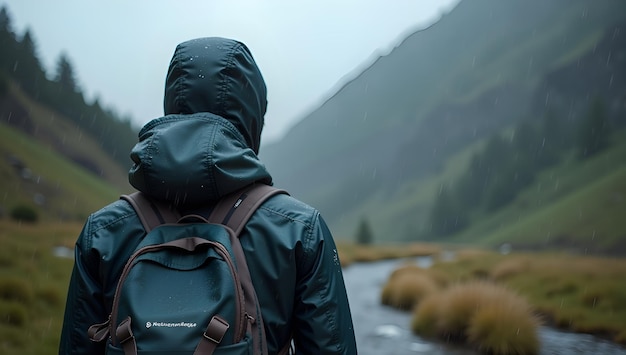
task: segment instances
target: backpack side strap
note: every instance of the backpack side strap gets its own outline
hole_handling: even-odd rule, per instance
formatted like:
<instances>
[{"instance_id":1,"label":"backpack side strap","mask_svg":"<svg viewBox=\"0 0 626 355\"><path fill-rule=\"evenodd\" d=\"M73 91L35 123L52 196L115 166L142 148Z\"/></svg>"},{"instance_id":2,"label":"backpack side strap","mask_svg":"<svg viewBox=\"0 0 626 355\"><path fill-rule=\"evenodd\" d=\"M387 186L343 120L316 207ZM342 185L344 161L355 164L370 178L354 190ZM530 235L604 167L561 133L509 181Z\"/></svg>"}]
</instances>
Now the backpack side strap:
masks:
<instances>
[{"instance_id":1,"label":"backpack side strap","mask_svg":"<svg viewBox=\"0 0 626 355\"><path fill-rule=\"evenodd\" d=\"M157 226L166 223L173 223L178 221L180 217L179 213L168 205L162 202L149 199L141 192L135 192L130 194L120 196L120 198L130 203L136 212L146 232L149 232Z\"/></svg>"},{"instance_id":2,"label":"backpack side strap","mask_svg":"<svg viewBox=\"0 0 626 355\"><path fill-rule=\"evenodd\" d=\"M255 183L222 198L214 208L208 220L213 223L217 223L225 225L229 227L234 231L236 236L239 236L246 223L259 206L268 199L273 196L279 194L288 194L287 191L263 184Z\"/></svg>"}]
</instances>

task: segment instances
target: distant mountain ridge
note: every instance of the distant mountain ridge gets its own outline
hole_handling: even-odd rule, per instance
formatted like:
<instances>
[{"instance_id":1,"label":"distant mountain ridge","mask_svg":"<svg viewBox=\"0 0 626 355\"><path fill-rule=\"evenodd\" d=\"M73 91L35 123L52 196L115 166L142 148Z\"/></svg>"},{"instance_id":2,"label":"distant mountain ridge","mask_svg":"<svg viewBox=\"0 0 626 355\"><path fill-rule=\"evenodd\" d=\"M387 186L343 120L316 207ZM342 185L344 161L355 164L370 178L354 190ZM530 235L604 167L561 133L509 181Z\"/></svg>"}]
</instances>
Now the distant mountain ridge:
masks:
<instances>
[{"instance_id":1,"label":"distant mountain ridge","mask_svg":"<svg viewBox=\"0 0 626 355\"><path fill-rule=\"evenodd\" d=\"M395 209L396 195L419 187L420 183L437 176L448 159L495 133L511 127L518 122L546 114L546 96L562 101L571 100L573 94L564 92L551 78L591 51L614 26L626 19L626 3L617 1L590 2L583 0L527 1L465 0L434 25L409 36L388 55L380 58L292 128L282 140L263 148L261 156L278 184L320 209L335 230L346 237L355 228L361 215L371 216L381 230L396 224L398 216L376 217L388 209ZM420 197L404 209L423 214L414 223L421 223L430 199ZM581 103L569 117L576 117L585 108ZM623 85L622 76L615 76L615 86Z\"/></svg>"}]
</instances>

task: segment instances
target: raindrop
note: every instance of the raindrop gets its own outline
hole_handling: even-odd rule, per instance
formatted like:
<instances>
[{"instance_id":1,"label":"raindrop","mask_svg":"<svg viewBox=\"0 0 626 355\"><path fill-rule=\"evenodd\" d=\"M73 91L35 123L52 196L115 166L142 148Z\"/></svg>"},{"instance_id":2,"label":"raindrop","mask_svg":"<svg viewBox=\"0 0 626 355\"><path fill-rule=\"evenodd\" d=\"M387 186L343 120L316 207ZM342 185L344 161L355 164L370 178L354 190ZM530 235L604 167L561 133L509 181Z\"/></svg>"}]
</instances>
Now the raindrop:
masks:
<instances>
[{"instance_id":1,"label":"raindrop","mask_svg":"<svg viewBox=\"0 0 626 355\"><path fill-rule=\"evenodd\" d=\"M205 77L204 75L200 74L197 76L202 79L206 78Z\"/></svg>"},{"instance_id":2,"label":"raindrop","mask_svg":"<svg viewBox=\"0 0 626 355\"><path fill-rule=\"evenodd\" d=\"M620 28L618 27L619 28L615 28L613 34L612 39L613 41L620 32Z\"/></svg>"},{"instance_id":3,"label":"raindrop","mask_svg":"<svg viewBox=\"0 0 626 355\"><path fill-rule=\"evenodd\" d=\"M558 190L559 186L559 180L557 179L555 183L555 190Z\"/></svg>"},{"instance_id":4,"label":"raindrop","mask_svg":"<svg viewBox=\"0 0 626 355\"><path fill-rule=\"evenodd\" d=\"M530 75L531 70L533 65L534 59L532 56L529 60L527 71L527 75Z\"/></svg>"},{"instance_id":5,"label":"raindrop","mask_svg":"<svg viewBox=\"0 0 626 355\"><path fill-rule=\"evenodd\" d=\"M611 55L613 53L610 51L609 51L606 63L606 66L610 66L609 65L611 59Z\"/></svg>"}]
</instances>

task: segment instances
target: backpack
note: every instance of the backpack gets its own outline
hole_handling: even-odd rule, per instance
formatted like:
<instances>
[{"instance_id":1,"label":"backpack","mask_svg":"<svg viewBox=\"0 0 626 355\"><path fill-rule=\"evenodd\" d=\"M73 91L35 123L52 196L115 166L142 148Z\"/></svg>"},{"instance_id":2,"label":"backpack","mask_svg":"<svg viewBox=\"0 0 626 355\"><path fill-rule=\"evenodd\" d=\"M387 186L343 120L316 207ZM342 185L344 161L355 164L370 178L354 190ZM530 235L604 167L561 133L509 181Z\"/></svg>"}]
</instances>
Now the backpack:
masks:
<instances>
[{"instance_id":1,"label":"backpack","mask_svg":"<svg viewBox=\"0 0 626 355\"><path fill-rule=\"evenodd\" d=\"M219 200L208 219L195 215L178 216L176 211L157 201L150 200L140 192L121 196L133 206L147 233L126 263L118 282L109 319L106 323L92 325L88 331L90 339L98 342L107 339L106 354L217 354L221 355L242 354L268 354L262 316L245 258L238 236L253 213L268 197L287 192L262 184L254 184Z\"/></svg>"}]
</instances>

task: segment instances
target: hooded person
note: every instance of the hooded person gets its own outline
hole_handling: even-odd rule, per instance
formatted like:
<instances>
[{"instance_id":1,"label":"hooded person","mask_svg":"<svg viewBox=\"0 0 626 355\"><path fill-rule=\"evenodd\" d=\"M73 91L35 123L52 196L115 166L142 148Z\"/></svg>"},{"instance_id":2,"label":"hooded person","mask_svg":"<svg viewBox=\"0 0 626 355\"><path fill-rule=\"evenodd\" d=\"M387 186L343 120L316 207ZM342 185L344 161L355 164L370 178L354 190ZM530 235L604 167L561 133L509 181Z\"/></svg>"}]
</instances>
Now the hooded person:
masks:
<instances>
[{"instance_id":1,"label":"hooded person","mask_svg":"<svg viewBox=\"0 0 626 355\"><path fill-rule=\"evenodd\" d=\"M150 121L139 131L139 140L129 155L134 163L129 172L129 183L151 199L164 202L186 213L207 214L221 197L254 183L272 184L272 177L257 156L267 103L264 80L248 48L241 42L223 38L198 38L178 45L171 60L165 84L164 116ZM269 354L277 354L292 338L297 354L356 354L355 336L340 264L331 232L317 210L287 195L281 194L270 198L257 209L243 229L240 238L262 313ZM127 201L119 199L89 216L75 245L75 262L69 286L59 354L104 354L106 345L90 341L86 331L89 326L105 321L110 314L117 281L126 262L146 233L136 212Z\"/></svg>"}]
</instances>

